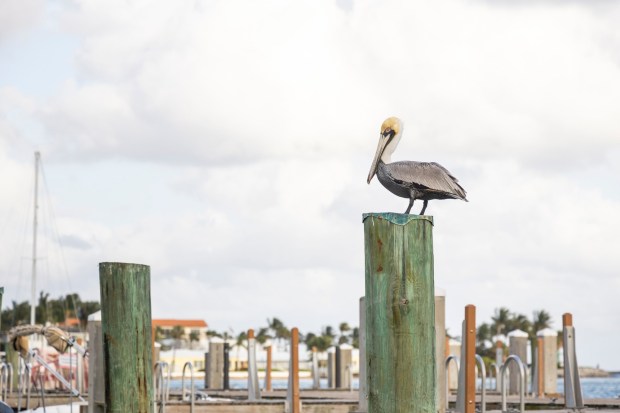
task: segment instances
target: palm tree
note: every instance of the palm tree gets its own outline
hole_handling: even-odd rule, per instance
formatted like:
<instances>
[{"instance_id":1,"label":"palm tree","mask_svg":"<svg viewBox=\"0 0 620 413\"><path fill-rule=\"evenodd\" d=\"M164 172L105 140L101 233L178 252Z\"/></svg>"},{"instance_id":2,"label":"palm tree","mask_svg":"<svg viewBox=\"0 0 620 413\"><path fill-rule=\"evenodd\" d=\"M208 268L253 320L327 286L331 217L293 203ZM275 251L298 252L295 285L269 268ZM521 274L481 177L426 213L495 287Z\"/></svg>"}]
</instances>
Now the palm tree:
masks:
<instances>
[{"instance_id":1,"label":"palm tree","mask_svg":"<svg viewBox=\"0 0 620 413\"><path fill-rule=\"evenodd\" d=\"M495 334L496 335L500 335L504 333L511 317L511 314L508 308L504 307L496 308L495 311L494 316L491 317L492 322L491 327Z\"/></svg>"},{"instance_id":2,"label":"palm tree","mask_svg":"<svg viewBox=\"0 0 620 413\"><path fill-rule=\"evenodd\" d=\"M183 327L179 325L175 325L170 332L170 336L174 339L175 339L175 348L179 345L178 341L182 340L185 336L185 331Z\"/></svg>"},{"instance_id":3,"label":"palm tree","mask_svg":"<svg viewBox=\"0 0 620 413\"><path fill-rule=\"evenodd\" d=\"M354 348L359 348L359 327L354 327L352 330L351 336L352 344Z\"/></svg>"},{"instance_id":4,"label":"palm tree","mask_svg":"<svg viewBox=\"0 0 620 413\"><path fill-rule=\"evenodd\" d=\"M346 322L342 322L339 324L340 336L340 337L338 341L339 344L343 344L348 343L349 339L346 334L347 332L351 330L350 325Z\"/></svg>"},{"instance_id":5,"label":"palm tree","mask_svg":"<svg viewBox=\"0 0 620 413\"><path fill-rule=\"evenodd\" d=\"M507 330L510 331L516 330L518 329L530 334L532 327L532 325L530 321L525 315L521 314L513 314L508 322L507 326Z\"/></svg>"},{"instance_id":6,"label":"palm tree","mask_svg":"<svg viewBox=\"0 0 620 413\"><path fill-rule=\"evenodd\" d=\"M306 336L304 341L307 347L310 349L313 347L316 347L318 352L325 352L332 344L332 340L333 340L331 336L323 335L319 336L313 333L308 333Z\"/></svg>"},{"instance_id":7,"label":"palm tree","mask_svg":"<svg viewBox=\"0 0 620 413\"><path fill-rule=\"evenodd\" d=\"M493 346L488 347L487 343L491 342L492 338L492 327L487 323L482 323L477 327L476 332L476 353L483 356L492 357ZM491 351L489 354L489 349Z\"/></svg>"},{"instance_id":8,"label":"palm tree","mask_svg":"<svg viewBox=\"0 0 620 413\"><path fill-rule=\"evenodd\" d=\"M529 333L529 337L531 344L531 360L534 360L537 353L538 342L537 337L537 332L541 330L546 328L550 328L552 322L551 315L547 311L543 310L533 311L533 316Z\"/></svg>"},{"instance_id":9,"label":"palm tree","mask_svg":"<svg viewBox=\"0 0 620 413\"><path fill-rule=\"evenodd\" d=\"M322 335L327 336L333 338L331 339L335 338L334 328L328 325L329 326L324 327L322 333Z\"/></svg>"},{"instance_id":10,"label":"palm tree","mask_svg":"<svg viewBox=\"0 0 620 413\"><path fill-rule=\"evenodd\" d=\"M532 324L534 334L543 329L551 327L552 321L551 315L545 310L539 310L535 312L534 310Z\"/></svg>"},{"instance_id":11,"label":"palm tree","mask_svg":"<svg viewBox=\"0 0 620 413\"><path fill-rule=\"evenodd\" d=\"M199 335L200 336L198 331L191 331L189 335L190 347L193 347L193 343L196 342L198 342L200 339Z\"/></svg>"},{"instance_id":12,"label":"palm tree","mask_svg":"<svg viewBox=\"0 0 620 413\"><path fill-rule=\"evenodd\" d=\"M256 335L256 341L262 345L265 344L268 339L272 338L272 336L268 334L268 328L263 327L259 329L257 334Z\"/></svg>"}]
</instances>

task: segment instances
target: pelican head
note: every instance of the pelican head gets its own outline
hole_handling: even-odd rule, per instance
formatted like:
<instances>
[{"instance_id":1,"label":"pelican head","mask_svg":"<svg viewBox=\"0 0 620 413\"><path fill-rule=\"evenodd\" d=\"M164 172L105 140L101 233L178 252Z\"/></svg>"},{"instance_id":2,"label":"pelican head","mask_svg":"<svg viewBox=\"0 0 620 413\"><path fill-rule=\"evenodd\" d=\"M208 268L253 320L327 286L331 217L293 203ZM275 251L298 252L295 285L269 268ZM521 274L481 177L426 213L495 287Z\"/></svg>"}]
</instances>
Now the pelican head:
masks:
<instances>
[{"instance_id":1,"label":"pelican head","mask_svg":"<svg viewBox=\"0 0 620 413\"><path fill-rule=\"evenodd\" d=\"M381 124L380 136L376 152L369 173L367 183L369 184L376 173L380 158L385 164L390 163L391 159L391 155L395 149L401 137L403 129L403 123L398 117L390 117Z\"/></svg>"}]
</instances>

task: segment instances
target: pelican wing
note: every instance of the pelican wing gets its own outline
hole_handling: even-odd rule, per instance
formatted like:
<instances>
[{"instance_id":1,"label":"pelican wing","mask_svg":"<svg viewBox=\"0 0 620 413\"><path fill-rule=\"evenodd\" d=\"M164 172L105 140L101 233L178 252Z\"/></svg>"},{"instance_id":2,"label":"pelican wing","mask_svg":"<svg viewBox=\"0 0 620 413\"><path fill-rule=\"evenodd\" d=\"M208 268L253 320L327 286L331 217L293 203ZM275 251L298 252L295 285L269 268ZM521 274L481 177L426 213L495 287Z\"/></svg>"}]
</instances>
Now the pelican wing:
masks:
<instances>
[{"instance_id":1,"label":"pelican wing","mask_svg":"<svg viewBox=\"0 0 620 413\"><path fill-rule=\"evenodd\" d=\"M417 187L424 190L443 193L451 197L466 200L466 192L459 184L457 178L452 175L449 171L439 164L434 162L399 161L391 163L386 165L389 174L402 185L413 187Z\"/></svg>"}]
</instances>

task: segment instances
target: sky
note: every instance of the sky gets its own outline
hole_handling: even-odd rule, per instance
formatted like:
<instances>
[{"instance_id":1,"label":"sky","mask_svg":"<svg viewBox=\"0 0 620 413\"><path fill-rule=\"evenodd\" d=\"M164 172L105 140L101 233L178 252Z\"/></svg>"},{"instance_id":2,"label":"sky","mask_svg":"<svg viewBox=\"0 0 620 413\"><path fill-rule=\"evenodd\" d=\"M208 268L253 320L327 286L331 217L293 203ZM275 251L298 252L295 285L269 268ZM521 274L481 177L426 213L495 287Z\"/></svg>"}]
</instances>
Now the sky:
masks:
<instances>
[{"instance_id":1,"label":"sky","mask_svg":"<svg viewBox=\"0 0 620 413\"><path fill-rule=\"evenodd\" d=\"M362 212L405 211L408 202L386 191L375 178L368 186L366 180L384 118L398 115L404 122L404 134L392 160L438 161L460 179L470 201L431 201L426 213L434 216L435 285L446 290L448 332L458 335L466 304L476 304L478 323L488 321L499 306L531 317L535 310L548 310L557 331L565 311L574 314L579 364L620 370L620 248L620 3L602 0L582 2L478 0L437 2L357 0L251 1L8 0L0 2L0 284L5 286L4 304L29 299L35 150L43 158L37 288L56 296L75 290L85 299L99 299L98 262L117 261L151 265L152 316L160 318L202 318L214 329L240 331L265 325L267 318L277 317L304 332L345 321L358 326L358 300L364 293L364 249Z\"/></svg>"}]
</instances>

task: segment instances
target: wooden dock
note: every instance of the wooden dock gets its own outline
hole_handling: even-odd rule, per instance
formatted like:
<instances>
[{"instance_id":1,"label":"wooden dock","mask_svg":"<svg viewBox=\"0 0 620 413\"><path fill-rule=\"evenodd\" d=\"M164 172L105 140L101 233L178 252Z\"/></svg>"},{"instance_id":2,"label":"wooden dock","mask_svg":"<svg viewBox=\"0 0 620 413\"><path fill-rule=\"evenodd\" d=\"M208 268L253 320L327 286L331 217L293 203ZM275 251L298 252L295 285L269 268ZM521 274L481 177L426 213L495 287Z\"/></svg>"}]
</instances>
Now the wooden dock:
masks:
<instances>
[{"instance_id":1,"label":"wooden dock","mask_svg":"<svg viewBox=\"0 0 620 413\"><path fill-rule=\"evenodd\" d=\"M247 401L247 390L231 390L229 391L206 391L209 397L216 400L196 400L194 410L197 413L282 413L284 409L286 390L275 390L261 393L262 399L257 401ZM358 391L321 389L323 390L301 390L302 413L341 413L358 412ZM540 413L554 413L575 412L564 408L564 401L562 397L555 398L551 397L539 398L527 397L525 400L526 410L535 410ZM596 411L596 413L620 413L620 398L610 398L608 399L585 399L586 411ZM166 404L166 412L173 413L185 413L189 411L189 402L180 400L180 392L171 391L170 400ZM501 413L501 399L500 394L492 393L486 395L487 413ZM46 407L70 403L67 395L50 394L45 396ZM519 396L508 396L508 409L514 411L518 408ZM42 407L41 399L37 395L31 394L31 408ZM17 408L17 399L14 395L6 401L13 408ZM456 398L453 394L449 399L450 409L454 408ZM25 408L25 398L22 398L22 407ZM86 412L86 406L82 406L80 411ZM477 403L481 402L478 394Z\"/></svg>"}]
</instances>

